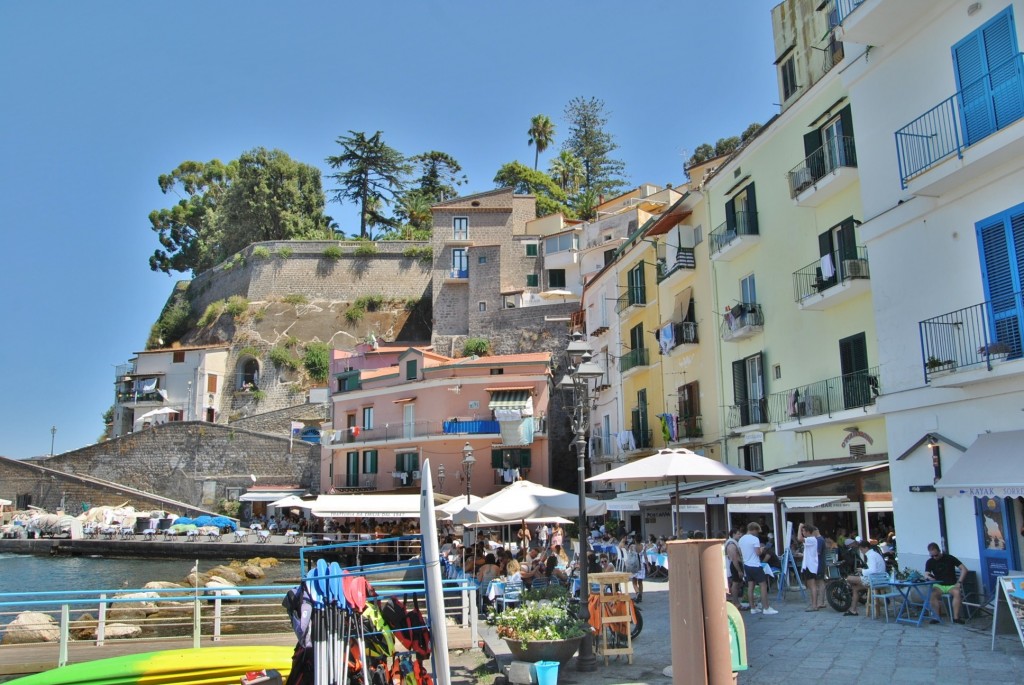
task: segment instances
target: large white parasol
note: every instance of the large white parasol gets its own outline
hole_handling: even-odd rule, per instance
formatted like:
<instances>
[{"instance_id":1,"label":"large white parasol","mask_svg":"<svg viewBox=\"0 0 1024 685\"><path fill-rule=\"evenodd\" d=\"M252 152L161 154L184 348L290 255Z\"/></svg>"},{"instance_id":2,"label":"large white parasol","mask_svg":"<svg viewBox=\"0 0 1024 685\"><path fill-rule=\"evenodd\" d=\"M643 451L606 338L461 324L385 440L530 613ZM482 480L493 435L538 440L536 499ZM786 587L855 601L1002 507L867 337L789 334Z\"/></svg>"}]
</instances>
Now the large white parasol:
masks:
<instances>
[{"instance_id":1,"label":"large white parasol","mask_svg":"<svg viewBox=\"0 0 1024 685\"><path fill-rule=\"evenodd\" d=\"M516 522L526 519L538 519L548 517L571 517L579 515L579 497L574 494L536 484L529 481L520 480L491 495L471 504L453 516L453 522L466 524ZM608 507L600 500L586 498L587 516L594 516L604 514Z\"/></svg>"}]
</instances>

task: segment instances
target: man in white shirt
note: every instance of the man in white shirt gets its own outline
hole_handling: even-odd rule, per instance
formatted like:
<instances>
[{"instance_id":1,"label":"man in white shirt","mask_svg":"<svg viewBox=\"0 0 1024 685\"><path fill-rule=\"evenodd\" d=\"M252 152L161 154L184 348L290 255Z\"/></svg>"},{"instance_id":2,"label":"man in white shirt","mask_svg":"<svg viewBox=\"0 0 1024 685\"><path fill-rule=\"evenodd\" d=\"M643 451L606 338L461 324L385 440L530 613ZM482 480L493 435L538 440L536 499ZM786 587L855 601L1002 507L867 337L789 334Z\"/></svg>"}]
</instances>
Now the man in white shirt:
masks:
<instances>
[{"instance_id":1,"label":"man in white shirt","mask_svg":"<svg viewBox=\"0 0 1024 685\"><path fill-rule=\"evenodd\" d=\"M767 576L761 566L760 555L762 551L758 535L762 528L755 522L750 522L747 527L747 534L741 537L737 543L742 557L744 572L747 580L751 614L775 615L779 612L769 606L767 582ZM761 598L761 608L758 608L754 601L754 588L755 584L759 585Z\"/></svg>"},{"instance_id":2,"label":"man in white shirt","mask_svg":"<svg viewBox=\"0 0 1024 685\"><path fill-rule=\"evenodd\" d=\"M866 568L857 571L846 578L852 590L853 599L851 608L844 614L848 616L857 616L860 602L860 595L868 590L864 578L872 574L886 572L885 560L877 549L871 545L870 541L862 538L859 542L860 552L864 554L866 562Z\"/></svg>"},{"instance_id":3,"label":"man in white shirt","mask_svg":"<svg viewBox=\"0 0 1024 685\"><path fill-rule=\"evenodd\" d=\"M549 529L546 523L541 523L538 527L537 531L538 539L539 544L542 549L546 549L548 541L549 535Z\"/></svg>"},{"instance_id":4,"label":"man in white shirt","mask_svg":"<svg viewBox=\"0 0 1024 685\"><path fill-rule=\"evenodd\" d=\"M818 529L814 526L809 524L800 525L798 540L803 546L803 557L801 565L801 576L806 583L809 593L810 604L806 611L818 611L824 599L824 560L819 557Z\"/></svg>"}]
</instances>

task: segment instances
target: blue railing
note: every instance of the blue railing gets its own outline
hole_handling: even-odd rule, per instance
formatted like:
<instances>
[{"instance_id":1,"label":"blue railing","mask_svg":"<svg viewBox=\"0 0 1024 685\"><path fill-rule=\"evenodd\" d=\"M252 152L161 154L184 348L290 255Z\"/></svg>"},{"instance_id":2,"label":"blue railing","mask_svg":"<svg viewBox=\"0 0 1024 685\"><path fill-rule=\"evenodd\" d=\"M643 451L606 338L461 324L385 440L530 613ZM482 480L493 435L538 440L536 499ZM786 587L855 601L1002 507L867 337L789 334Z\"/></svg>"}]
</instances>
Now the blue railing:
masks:
<instances>
[{"instance_id":1,"label":"blue railing","mask_svg":"<svg viewBox=\"0 0 1024 685\"><path fill-rule=\"evenodd\" d=\"M463 269L453 268L448 271L448 279L468 279L468 267Z\"/></svg>"},{"instance_id":2,"label":"blue railing","mask_svg":"<svg viewBox=\"0 0 1024 685\"><path fill-rule=\"evenodd\" d=\"M835 5L836 19L839 25L841 23L865 1L863 0L834 0Z\"/></svg>"},{"instance_id":3,"label":"blue railing","mask_svg":"<svg viewBox=\"0 0 1024 685\"><path fill-rule=\"evenodd\" d=\"M954 154L962 157L964 149L1024 117L1024 54L1019 53L1011 59L993 68L989 72L940 103L895 133L901 184L904 189L908 181Z\"/></svg>"},{"instance_id":4,"label":"blue railing","mask_svg":"<svg viewBox=\"0 0 1024 685\"><path fill-rule=\"evenodd\" d=\"M498 421L484 420L452 420L443 422L443 434L495 434L500 433L500 426Z\"/></svg>"}]
</instances>

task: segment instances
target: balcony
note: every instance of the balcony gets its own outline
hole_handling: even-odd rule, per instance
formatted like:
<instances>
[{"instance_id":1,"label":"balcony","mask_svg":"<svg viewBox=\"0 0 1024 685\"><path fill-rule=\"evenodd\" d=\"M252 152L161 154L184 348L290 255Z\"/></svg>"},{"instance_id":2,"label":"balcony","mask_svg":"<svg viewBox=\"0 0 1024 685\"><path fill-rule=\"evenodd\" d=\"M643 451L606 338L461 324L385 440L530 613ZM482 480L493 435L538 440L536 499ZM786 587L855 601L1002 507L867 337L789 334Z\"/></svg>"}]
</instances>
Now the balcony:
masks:
<instances>
[{"instance_id":1,"label":"balcony","mask_svg":"<svg viewBox=\"0 0 1024 685\"><path fill-rule=\"evenodd\" d=\"M725 342L733 342L749 338L762 332L764 325L763 312L761 306L755 303L742 303L734 306L726 313L720 326L721 339Z\"/></svg>"},{"instance_id":2,"label":"balcony","mask_svg":"<svg viewBox=\"0 0 1024 685\"><path fill-rule=\"evenodd\" d=\"M625 355L619 359L619 369L622 374L634 368L649 365L649 350L646 348L639 348L630 351Z\"/></svg>"},{"instance_id":3,"label":"balcony","mask_svg":"<svg viewBox=\"0 0 1024 685\"><path fill-rule=\"evenodd\" d=\"M463 269L454 268L447 270L444 275L444 282L449 283L468 283L468 267Z\"/></svg>"},{"instance_id":4,"label":"balcony","mask_svg":"<svg viewBox=\"0 0 1024 685\"><path fill-rule=\"evenodd\" d=\"M615 312L620 315L632 306L646 306L646 301L645 288L641 287L637 288L631 287L626 294L617 298Z\"/></svg>"},{"instance_id":5,"label":"balcony","mask_svg":"<svg viewBox=\"0 0 1024 685\"><path fill-rule=\"evenodd\" d=\"M995 301L985 302L919 322L923 366L926 382L958 386L1024 371L1024 366L1017 363L1007 364L1022 359L1022 340L1024 336L1024 302L1021 291Z\"/></svg>"},{"instance_id":6,"label":"balcony","mask_svg":"<svg viewBox=\"0 0 1024 685\"><path fill-rule=\"evenodd\" d=\"M858 179L856 151L853 136L842 136L812 153L788 173L788 178L791 197L797 205L805 207L818 207L854 183Z\"/></svg>"},{"instance_id":7,"label":"balcony","mask_svg":"<svg viewBox=\"0 0 1024 685\"><path fill-rule=\"evenodd\" d=\"M451 246L471 246L474 242L470 239L468 230L454 230L452 234L445 238L445 244Z\"/></svg>"},{"instance_id":8,"label":"balcony","mask_svg":"<svg viewBox=\"0 0 1024 685\"><path fill-rule=\"evenodd\" d=\"M702 416L682 416L677 424L677 437L676 442L681 443L687 443L703 439L704 434L702 426Z\"/></svg>"},{"instance_id":9,"label":"balcony","mask_svg":"<svg viewBox=\"0 0 1024 685\"><path fill-rule=\"evenodd\" d=\"M632 451L645 450L653 448L653 430L633 427L629 430L632 437L632 442L625 447L625 451L629 452Z\"/></svg>"},{"instance_id":10,"label":"balcony","mask_svg":"<svg viewBox=\"0 0 1024 685\"><path fill-rule=\"evenodd\" d=\"M952 4L954 0L835 0L836 17L843 30L842 37L844 41L863 45L878 46L886 45L922 26L932 17L936 16Z\"/></svg>"},{"instance_id":11,"label":"balcony","mask_svg":"<svg viewBox=\"0 0 1024 685\"><path fill-rule=\"evenodd\" d=\"M849 300L870 291L870 274L866 247L856 247L856 258L842 259L839 252L834 252L793 273L794 294L795 300L802 310L820 311Z\"/></svg>"},{"instance_id":12,"label":"balcony","mask_svg":"<svg viewBox=\"0 0 1024 685\"><path fill-rule=\"evenodd\" d=\"M663 260L659 260L657 264L657 279L659 283L673 275L685 271L691 271L696 269L696 262L694 248L679 248L676 254L675 260L670 265Z\"/></svg>"},{"instance_id":13,"label":"balcony","mask_svg":"<svg viewBox=\"0 0 1024 685\"><path fill-rule=\"evenodd\" d=\"M692 321L684 321L680 322L673 322L672 326L673 338L666 344L659 338L660 349L662 353L669 353L685 345L695 345L699 343L697 323Z\"/></svg>"},{"instance_id":14,"label":"balcony","mask_svg":"<svg viewBox=\"0 0 1024 685\"><path fill-rule=\"evenodd\" d=\"M768 414L767 398L744 400L728 408L727 425L730 431L744 432L744 430L752 430L756 427L769 423Z\"/></svg>"},{"instance_id":15,"label":"balcony","mask_svg":"<svg viewBox=\"0 0 1024 685\"><path fill-rule=\"evenodd\" d=\"M731 261L756 245L760 239L757 219L756 215L747 216L747 211L737 211L735 221L725 221L709 234L709 238L711 259L719 261Z\"/></svg>"},{"instance_id":16,"label":"balcony","mask_svg":"<svg viewBox=\"0 0 1024 685\"><path fill-rule=\"evenodd\" d=\"M116 393L116 399L117 403L129 406L135 406L149 404L163 404L167 402L164 396L157 390L146 392L137 392L129 390L127 391L120 391Z\"/></svg>"},{"instance_id":17,"label":"balcony","mask_svg":"<svg viewBox=\"0 0 1024 685\"><path fill-rule=\"evenodd\" d=\"M368 429L361 428L356 432L350 429L335 430L328 444L335 446L376 442L405 441L420 438L459 435L501 435L499 421L487 420L472 420L450 419L443 421L423 421L386 423L382 426Z\"/></svg>"},{"instance_id":18,"label":"balcony","mask_svg":"<svg viewBox=\"0 0 1024 685\"><path fill-rule=\"evenodd\" d=\"M338 494L352 494L362 492L377 491L376 478L376 474L361 474L357 473L345 474L337 474L336 472L332 482L332 486Z\"/></svg>"},{"instance_id":19,"label":"balcony","mask_svg":"<svg viewBox=\"0 0 1024 685\"><path fill-rule=\"evenodd\" d=\"M1024 55L1018 54L929 110L895 133L901 186L919 194L939 194L1024 153L1024 126L1013 126L1024 114ZM958 159L958 163L942 164L954 157Z\"/></svg>"},{"instance_id":20,"label":"balcony","mask_svg":"<svg viewBox=\"0 0 1024 685\"><path fill-rule=\"evenodd\" d=\"M831 418L839 412L873 406L880 392L878 367L868 369L812 383L772 394L769 399L769 418L776 423L784 423L794 421L799 424L805 419L817 417Z\"/></svg>"}]
</instances>

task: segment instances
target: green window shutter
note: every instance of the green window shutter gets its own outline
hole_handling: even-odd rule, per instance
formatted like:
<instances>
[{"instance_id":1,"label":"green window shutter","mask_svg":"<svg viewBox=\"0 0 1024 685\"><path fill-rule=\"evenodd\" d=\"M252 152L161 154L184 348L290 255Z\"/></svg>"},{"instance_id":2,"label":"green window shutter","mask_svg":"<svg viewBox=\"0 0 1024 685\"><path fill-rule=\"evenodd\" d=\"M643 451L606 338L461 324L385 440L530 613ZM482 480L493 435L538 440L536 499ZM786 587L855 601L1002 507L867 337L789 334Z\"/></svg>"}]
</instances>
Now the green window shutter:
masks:
<instances>
[{"instance_id":1,"label":"green window shutter","mask_svg":"<svg viewBox=\"0 0 1024 685\"><path fill-rule=\"evenodd\" d=\"M528 274L526 277L526 287L538 287L538 283L539 283L537 274Z\"/></svg>"},{"instance_id":2,"label":"green window shutter","mask_svg":"<svg viewBox=\"0 0 1024 685\"><path fill-rule=\"evenodd\" d=\"M538 245L534 243L529 243L525 245L526 249L526 256L538 256Z\"/></svg>"},{"instance_id":3,"label":"green window shutter","mask_svg":"<svg viewBox=\"0 0 1024 685\"><path fill-rule=\"evenodd\" d=\"M374 474L378 473L378 450L367 450L363 452L363 474Z\"/></svg>"},{"instance_id":4,"label":"green window shutter","mask_svg":"<svg viewBox=\"0 0 1024 685\"><path fill-rule=\"evenodd\" d=\"M495 469L503 469L503 459L502 450L498 449L492 449L491 456L491 467Z\"/></svg>"},{"instance_id":5,"label":"green window shutter","mask_svg":"<svg viewBox=\"0 0 1024 685\"><path fill-rule=\"evenodd\" d=\"M532 468L532 455L531 450L522 448L519 450L518 463L518 467L523 468Z\"/></svg>"}]
</instances>

